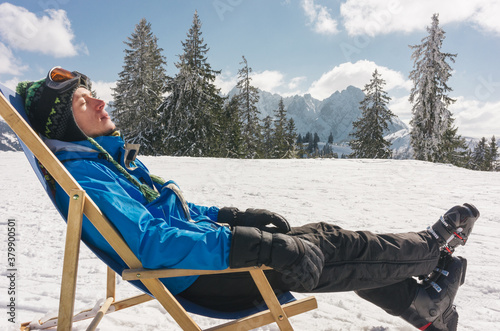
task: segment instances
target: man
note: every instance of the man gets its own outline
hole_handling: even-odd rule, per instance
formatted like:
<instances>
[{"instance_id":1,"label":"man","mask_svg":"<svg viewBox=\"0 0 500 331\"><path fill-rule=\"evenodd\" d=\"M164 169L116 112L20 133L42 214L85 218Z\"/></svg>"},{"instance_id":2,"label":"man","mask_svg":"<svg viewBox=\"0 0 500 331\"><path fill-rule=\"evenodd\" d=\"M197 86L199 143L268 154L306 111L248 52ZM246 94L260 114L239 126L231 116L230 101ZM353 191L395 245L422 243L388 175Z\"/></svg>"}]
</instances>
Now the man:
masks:
<instances>
[{"instance_id":1,"label":"man","mask_svg":"<svg viewBox=\"0 0 500 331\"><path fill-rule=\"evenodd\" d=\"M479 215L478 211L471 203L453 207L437 222L424 231L395 234L376 234L366 231L349 231L324 222L308 224L300 227L290 227L285 218L268 210L252 209L241 211L233 207L206 207L187 202L174 182L166 182L151 174L124 142L106 111L104 101L92 97L90 80L84 75L54 67L44 80L20 83L17 90L25 99L25 106L32 125L44 138L46 143L118 230L131 249L146 268L176 268L217 270L251 266L268 265L274 269L265 273L275 291L320 292L356 291L358 295L382 308L390 314L399 316L421 330L456 330L458 317L453 301L460 285L465 281L466 260L452 255L456 247L465 244ZM242 273L235 275L220 275L181 277L161 280L169 290L201 305L220 310L238 310L249 307L262 300L249 275ZM97 248L111 257L120 269L127 267L88 220L84 218L82 236L86 244ZM56 200L63 211L67 210L68 196L56 185Z\"/></svg>"}]
</instances>

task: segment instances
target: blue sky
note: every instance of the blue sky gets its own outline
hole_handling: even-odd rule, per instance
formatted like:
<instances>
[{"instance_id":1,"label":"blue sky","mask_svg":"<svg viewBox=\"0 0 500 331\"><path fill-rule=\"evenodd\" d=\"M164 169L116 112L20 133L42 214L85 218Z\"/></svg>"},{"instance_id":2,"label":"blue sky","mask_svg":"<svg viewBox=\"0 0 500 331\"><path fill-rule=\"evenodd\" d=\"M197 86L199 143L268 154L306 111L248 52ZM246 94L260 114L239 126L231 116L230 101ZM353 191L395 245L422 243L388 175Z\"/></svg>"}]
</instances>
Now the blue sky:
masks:
<instances>
[{"instance_id":1,"label":"blue sky","mask_svg":"<svg viewBox=\"0 0 500 331\"><path fill-rule=\"evenodd\" d=\"M458 101L451 107L461 135L475 137L500 137L500 44L500 0L422 0L417 2L409 0L231 0L105 1L47 0L33 1L20 1L0 2L0 82L12 88L20 80L34 80L44 77L49 69L56 65L85 73L92 79L100 97L109 101L112 87L122 69L125 46L123 42L128 38L141 18L147 18L167 60L167 73L174 76L176 63L196 9L202 22L203 37L210 48L207 59L214 69L223 71L215 83L225 92L235 85L242 54L254 71L253 84L265 90L286 96L307 93L320 100L350 85L364 88L376 67L387 82L386 90L392 99L390 107L407 124L411 117L411 106L407 100L412 85L407 77L413 66L409 45L419 44L431 22L432 13L439 13L440 26L447 32L442 51L459 54L452 65L454 72L448 84L455 90L449 94Z\"/></svg>"}]
</instances>

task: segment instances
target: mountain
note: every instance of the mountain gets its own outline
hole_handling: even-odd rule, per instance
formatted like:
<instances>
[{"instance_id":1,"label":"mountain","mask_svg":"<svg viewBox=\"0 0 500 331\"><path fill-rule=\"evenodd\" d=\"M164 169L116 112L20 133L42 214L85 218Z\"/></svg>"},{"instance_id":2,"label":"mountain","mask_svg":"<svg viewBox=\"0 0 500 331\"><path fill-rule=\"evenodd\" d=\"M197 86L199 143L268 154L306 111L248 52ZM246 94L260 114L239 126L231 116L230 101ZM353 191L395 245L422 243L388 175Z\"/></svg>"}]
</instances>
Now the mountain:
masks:
<instances>
[{"instance_id":1,"label":"mountain","mask_svg":"<svg viewBox=\"0 0 500 331\"><path fill-rule=\"evenodd\" d=\"M304 135L308 132L317 133L322 141L327 141L330 134L333 134L334 142L339 143L349 141L350 139L349 134L353 131L352 123L361 116L360 103L365 96L362 90L353 86L349 86L345 90L335 92L330 96L322 101L314 98L309 94L302 96L297 95L289 97L283 97L283 101L289 118L293 118L297 129L297 133ZM260 118L264 118L269 115L274 118L274 111L278 108L278 104L282 96L264 91L259 90L259 101L256 106L260 112ZM385 133L390 134L408 127L397 117L395 117L392 124L389 125L389 130ZM234 87L228 94L230 97L239 91Z\"/></svg>"},{"instance_id":2,"label":"mountain","mask_svg":"<svg viewBox=\"0 0 500 331\"><path fill-rule=\"evenodd\" d=\"M2 120L0 120L0 151L20 151L21 147L19 143L15 134L14 133L7 124L7 123Z\"/></svg>"}]
</instances>

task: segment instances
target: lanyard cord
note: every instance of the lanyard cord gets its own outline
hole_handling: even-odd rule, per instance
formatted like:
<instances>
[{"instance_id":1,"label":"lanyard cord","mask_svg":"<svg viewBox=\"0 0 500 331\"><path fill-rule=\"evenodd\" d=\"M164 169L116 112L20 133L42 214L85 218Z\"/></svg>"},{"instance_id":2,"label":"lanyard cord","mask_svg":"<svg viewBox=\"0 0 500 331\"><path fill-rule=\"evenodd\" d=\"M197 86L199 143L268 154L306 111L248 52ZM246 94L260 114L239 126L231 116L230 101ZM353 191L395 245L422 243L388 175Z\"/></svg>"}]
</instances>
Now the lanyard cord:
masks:
<instances>
[{"instance_id":1,"label":"lanyard cord","mask_svg":"<svg viewBox=\"0 0 500 331\"><path fill-rule=\"evenodd\" d=\"M88 137L88 141L98 149L101 153L105 154L107 158L116 168L119 172L123 175L133 184L139 189L148 202L151 202L158 198L160 194L151 188L146 184L142 184L136 179L132 176L116 161L112 157L109 153L92 138ZM154 175L150 175L151 179L157 183L162 184L165 182L159 177Z\"/></svg>"}]
</instances>

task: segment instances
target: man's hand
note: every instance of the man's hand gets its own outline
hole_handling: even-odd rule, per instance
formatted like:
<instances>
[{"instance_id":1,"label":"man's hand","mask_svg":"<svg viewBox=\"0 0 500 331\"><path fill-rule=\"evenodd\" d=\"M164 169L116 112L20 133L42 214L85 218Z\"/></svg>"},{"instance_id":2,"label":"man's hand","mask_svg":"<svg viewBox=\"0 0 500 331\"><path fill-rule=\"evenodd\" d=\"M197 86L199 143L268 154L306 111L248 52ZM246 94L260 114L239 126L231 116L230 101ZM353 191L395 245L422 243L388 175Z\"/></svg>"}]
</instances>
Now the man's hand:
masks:
<instances>
[{"instance_id":1,"label":"man's hand","mask_svg":"<svg viewBox=\"0 0 500 331\"><path fill-rule=\"evenodd\" d=\"M276 213L263 209L247 209L244 213L237 208L231 207L224 207L219 210L218 217L218 222L230 224L231 228L238 226L255 227L265 231L274 232L286 233L290 231L290 226L287 220L282 216ZM270 227L267 225L272 225L275 227Z\"/></svg>"},{"instance_id":2,"label":"man's hand","mask_svg":"<svg viewBox=\"0 0 500 331\"><path fill-rule=\"evenodd\" d=\"M295 237L279 233L271 233L251 227L233 227L233 232L230 255L230 268L237 268L255 266L266 265L283 274L283 281L289 284L289 290L307 291L311 291L318 285L324 265L324 256L321 250L315 245L305 240Z\"/></svg>"}]
</instances>

